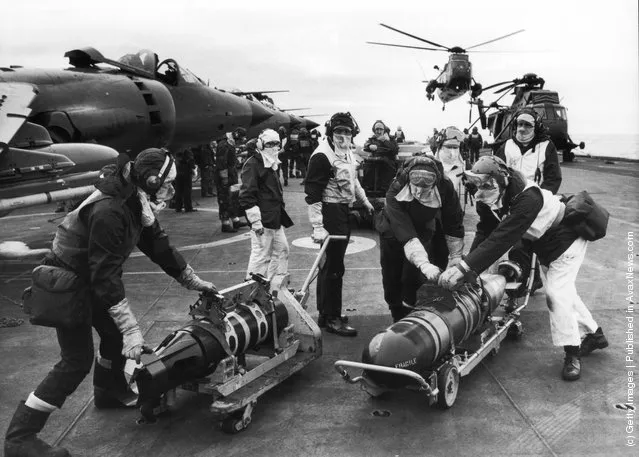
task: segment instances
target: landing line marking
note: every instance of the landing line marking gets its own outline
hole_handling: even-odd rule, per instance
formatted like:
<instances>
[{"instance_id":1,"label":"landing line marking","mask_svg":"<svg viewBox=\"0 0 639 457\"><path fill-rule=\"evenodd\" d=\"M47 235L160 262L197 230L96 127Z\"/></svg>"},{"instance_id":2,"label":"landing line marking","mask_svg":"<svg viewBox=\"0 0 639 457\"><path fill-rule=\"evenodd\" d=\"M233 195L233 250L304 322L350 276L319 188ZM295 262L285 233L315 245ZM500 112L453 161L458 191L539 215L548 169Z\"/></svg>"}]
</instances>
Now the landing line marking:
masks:
<instances>
[{"instance_id":1,"label":"landing line marking","mask_svg":"<svg viewBox=\"0 0 639 457\"><path fill-rule=\"evenodd\" d=\"M357 236L351 236L346 252L346 255L358 253L374 248L377 244L375 240L369 238ZM317 250L320 250L320 245L312 241L311 237L304 237L293 240L291 244L298 247Z\"/></svg>"},{"instance_id":2,"label":"landing line marking","mask_svg":"<svg viewBox=\"0 0 639 457\"><path fill-rule=\"evenodd\" d=\"M216 241L207 243L177 247L176 248L178 251L195 250L225 245L230 244L241 241L250 239L250 233L246 231L246 233L221 240ZM141 252L135 252L130 255L130 258L138 257L142 257L145 255Z\"/></svg>"}]
</instances>

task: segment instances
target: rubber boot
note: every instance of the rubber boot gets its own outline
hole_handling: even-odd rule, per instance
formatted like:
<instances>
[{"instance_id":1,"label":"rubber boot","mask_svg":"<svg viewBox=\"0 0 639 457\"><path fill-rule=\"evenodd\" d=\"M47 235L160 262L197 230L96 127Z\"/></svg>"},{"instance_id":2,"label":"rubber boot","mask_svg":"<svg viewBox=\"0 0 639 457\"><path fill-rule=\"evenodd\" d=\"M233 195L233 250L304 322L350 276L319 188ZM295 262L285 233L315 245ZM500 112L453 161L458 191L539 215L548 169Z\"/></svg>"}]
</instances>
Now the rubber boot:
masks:
<instances>
[{"instance_id":1,"label":"rubber boot","mask_svg":"<svg viewBox=\"0 0 639 457\"><path fill-rule=\"evenodd\" d=\"M101 409L108 409L134 407L137 401L137 396L130 388L123 371L124 363L114 363L110 369L102 365L106 362L111 365L111 362L103 358L101 363L97 358L94 367L93 386L94 384L94 403L96 408Z\"/></svg>"},{"instance_id":2,"label":"rubber boot","mask_svg":"<svg viewBox=\"0 0 639 457\"><path fill-rule=\"evenodd\" d=\"M36 410L26 406L24 401L21 401L10 423L5 436L4 453L5 457L70 457L70 453L66 449L59 447L52 447L37 437L37 433L39 433L45 425L50 413Z\"/></svg>"},{"instance_id":3,"label":"rubber boot","mask_svg":"<svg viewBox=\"0 0 639 457\"><path fill-rule=\"evenodd\" d=\"M401 306L399 307L390 307L391 314L393 319L393 322L396 322L402 319L408 315L411 311L410 309L406 307Z\"/></svg>"},{"instance_id":4,"label":"rubber boot","mask_svg":"<svg viewBox=\"0 0 639 457\"><path fill-rule=\"evenodd\" d=\"M579 379L581 370L580 350L580 346L564 346L565 354L564 365L562 371L562 378L567 381L574 381Z\"/></svg>"},{"instance_id":5,"label":"rubber boot","mask_svg":"<svg viewBox=\"0 0 639 457\"><path fill-rule=\"evenodd\" d=\"M241 220L241 219L237 217L232 219L232 224L235 229L238 229L244 227L248 227L249 225L249 223L245 220Z\"/></svg>"}]
</instances>

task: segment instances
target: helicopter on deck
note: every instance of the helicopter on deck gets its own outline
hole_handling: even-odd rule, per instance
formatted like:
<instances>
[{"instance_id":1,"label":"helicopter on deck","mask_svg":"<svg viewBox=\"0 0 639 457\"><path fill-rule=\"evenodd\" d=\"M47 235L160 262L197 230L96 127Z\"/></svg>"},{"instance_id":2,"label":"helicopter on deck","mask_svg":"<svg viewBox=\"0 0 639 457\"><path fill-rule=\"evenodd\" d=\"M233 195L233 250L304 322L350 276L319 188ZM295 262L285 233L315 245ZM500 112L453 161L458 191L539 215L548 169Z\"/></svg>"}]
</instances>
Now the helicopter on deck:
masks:
<instances>
[{"instance_id":1,"label":"helicopter on deck","mask_svg":"<svg viewBox=\"0 0 639 457\"><path fill-rule=\"evenodd\" d=\"M476 82L472 75L472 65L467 54L471 49L506 38L524 31L524 29L468 47L462 48L458 46L448 47L405 32L385 24L380 23L381 26L436 47L436 48L376 42L370 42L366 43L377 45L435 51L446 51L450 53L449 60L436 78L427 82L426 89L426 95L429 100L434 100L434 92L444 104L460 97L470 90L473 99L480 95L482 91L482 85ZM434 66L435 70L440 70L438 66Z\"/></svg>"},{"instance_id":2,"label":"helicopter on deck","mask_svg":"<svg viewBox=\"0 0 639 457\"><path fill-rule=\"evenodd\" d=\"M498 110L485 117L485 111L481 113L483 107L479 103L480 115L493 136L495 144L500 144L512 137L512 122L516 113L523 108L532 108L539 114L546 129L557 150L562 152L563 162L573 162L574 156L572 150L577 147L584 149L584 141L577 144L573 142L568 133L568 124L566 108L560 104L559 94L555 91L544 89L545 80L533 73L526 73L523 77L494 84L485 88L487 90L502 86L495 94L507 95L509 90L513 89L514 98L511 106L504 106L497 103L499 99L489 105L486 109L493 108Z\"/></svg>"}]
</instances>

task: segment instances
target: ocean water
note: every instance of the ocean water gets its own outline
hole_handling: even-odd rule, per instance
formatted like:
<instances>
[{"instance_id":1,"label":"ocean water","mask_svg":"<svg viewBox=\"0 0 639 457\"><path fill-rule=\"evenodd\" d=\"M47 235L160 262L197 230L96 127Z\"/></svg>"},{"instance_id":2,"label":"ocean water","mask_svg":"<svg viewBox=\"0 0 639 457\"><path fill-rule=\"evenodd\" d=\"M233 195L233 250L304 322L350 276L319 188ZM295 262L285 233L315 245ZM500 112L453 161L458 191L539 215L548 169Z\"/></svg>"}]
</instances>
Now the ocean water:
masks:
<instances>
[{"instance_id":1,"label":"ocean water","mask_svg":"<svg viewBox=\"0 0 639 457\"><path fill-rule=\"evenodd\" d=\"M607 157L612 157L639 160L639 134L576 134L571 132L571 138L577 144L582 141L586 144L583 150L577 148L573 150L576 155L585 155Z\"/></svg>"}]
</instances>

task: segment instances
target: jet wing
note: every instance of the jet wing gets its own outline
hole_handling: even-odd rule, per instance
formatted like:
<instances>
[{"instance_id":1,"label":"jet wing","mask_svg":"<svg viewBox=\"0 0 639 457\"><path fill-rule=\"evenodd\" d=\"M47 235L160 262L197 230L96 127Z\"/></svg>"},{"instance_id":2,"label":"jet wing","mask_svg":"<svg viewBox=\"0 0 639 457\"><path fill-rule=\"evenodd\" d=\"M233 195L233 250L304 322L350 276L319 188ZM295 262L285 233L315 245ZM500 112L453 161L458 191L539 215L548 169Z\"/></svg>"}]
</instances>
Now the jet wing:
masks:
<instances>
[{"instance_id":1,"label":"jet wing","mask_svg":"<svg viewBox=\"0 0 639 457\"><path fill-rule=\"evenodd\" d=\"M38 93L36 87L30 84L22 83L10 83L0 82L0 143L8 144L17 132L22 126L31 112L29 105Z\"/></svg>"}]
</instances>

